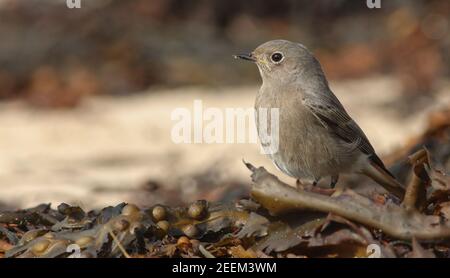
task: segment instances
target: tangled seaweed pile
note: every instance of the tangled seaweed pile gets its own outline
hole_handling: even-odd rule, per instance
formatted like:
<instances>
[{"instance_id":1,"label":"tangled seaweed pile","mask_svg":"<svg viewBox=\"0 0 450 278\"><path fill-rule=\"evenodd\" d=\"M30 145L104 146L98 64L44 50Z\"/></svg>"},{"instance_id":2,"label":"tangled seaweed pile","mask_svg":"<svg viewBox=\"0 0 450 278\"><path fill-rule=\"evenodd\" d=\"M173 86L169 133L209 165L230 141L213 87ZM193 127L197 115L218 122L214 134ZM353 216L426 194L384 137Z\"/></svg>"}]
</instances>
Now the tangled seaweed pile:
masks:
<instances>
[{"instance_id":1,"label":"tangled seaweed pile","mask_svg":"<svg viewBox=\"0 0 450 278\"><path fill-rule=\"evenodd\" d=\"M367 198L349 189L337 192L329 196L319 189L306 185L300 188L294 188L283 183L263 168L257 168L249 163L245 164L252 172L253 185L250 199L241 200L233 204L210 204L202 199L185 207L170 207L159 205L144 209L125 203L112 207L86 212L78 207L60 203L56 210L45 204L31 209L0 213L0 257L209 257L236 257L243 258L266 257L450 257L450 177L444 173L450 169L450 110L435 113L431 118L430 127L424 135L411 141L408 147L392 155L389 159L397 162L392 170L407 186L403 200L396 200L389 195L375 193Z\"/></svg>"}]
</instances>

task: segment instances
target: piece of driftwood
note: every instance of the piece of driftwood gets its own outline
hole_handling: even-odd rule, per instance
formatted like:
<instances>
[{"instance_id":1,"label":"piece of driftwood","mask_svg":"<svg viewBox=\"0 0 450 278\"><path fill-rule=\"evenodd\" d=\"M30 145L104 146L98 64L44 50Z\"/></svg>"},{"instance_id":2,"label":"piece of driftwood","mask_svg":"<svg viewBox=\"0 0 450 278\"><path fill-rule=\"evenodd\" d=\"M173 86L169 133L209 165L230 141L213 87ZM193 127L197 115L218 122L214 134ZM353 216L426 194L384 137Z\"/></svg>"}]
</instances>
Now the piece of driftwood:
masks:
<instances>
[{"instance_id":1,"label":"piece of driftwood","mask_svg":"<svg viewBox=\"0 0 450 278\"><path fill-rule=\"evenodd\" d=\"M399 239L410 240L414 238L421 240L440 240L450 238L450 226L441 223L439 216L421 214L420 209L423 203L425 184L429 178L426 174L426 169L430 167L429 158L427 150L421 150L408 158L413 167L412 176L406 189L406 193L402 204L398 205L390 201L380 204L349 189L345 189L339 196L329 196L292 187L281 181L262 167L256 168L252 164L244 162L247 167L252 173L251 177L254 184L251 191L252 198L263 206L273 215L277 215L298 210L312 210L335 214L373 228L380 229L386 234Z\"/></svg>"}]
</instances>

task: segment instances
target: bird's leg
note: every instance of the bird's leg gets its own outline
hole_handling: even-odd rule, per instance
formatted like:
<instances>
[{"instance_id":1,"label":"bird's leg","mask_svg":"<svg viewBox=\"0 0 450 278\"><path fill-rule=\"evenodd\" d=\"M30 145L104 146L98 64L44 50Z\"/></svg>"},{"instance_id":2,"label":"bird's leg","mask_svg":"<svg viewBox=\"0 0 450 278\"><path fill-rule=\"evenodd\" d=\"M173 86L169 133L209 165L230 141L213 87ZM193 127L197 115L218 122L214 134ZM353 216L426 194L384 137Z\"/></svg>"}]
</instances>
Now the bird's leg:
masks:
<instances>
[{"instance_id":1,"label":"bird's leg","mask_svg":"<svg viewBox=\"0 0 450 278\"><path fill-rule=\"evenodd\" d=\"M323 188L317 185L319 182L321 178L319 177L314 180L311 186L310 191L316 193L330 196L335 190L333 189Z\"/></svg>"},{"instance_id":2,"label":"bird's leg","mask_svg":"<svg viewBox=\"0 0 450 278\"><path fill-rule=\"evenodd\" d=\"M331 178L330 187L334 189L338 181L339 177L339 175L335 175L331 176Z\"/></svg>"},{"instance_id":3,"label":"bird's leg","mask_svg":"<svg viewBox=\"0 0 450 278\"><path fill-rule=\"evenodd\" d=\"M300 180L301 179L297 179L296 182L296 188L298 189L302 189L303 191L304 187L304 186Z\"/></svg>"},{"instance_id":4,"label":"bird's leg","mask_svg":"<svg viewBox=\"0 0 450 278\"><path fill-rule=\"evenodd\" d=\"M331 176L331 180L330 185L332 189L333 191L334 189L334 193L331 194L332 197L337 197L343 193L344 191L344 187L342 186L338 186L335 188L336 185L339 178L339 175L333 175L335 176Z\"/></svg>"},{"instance_id":5,"label":"bird's leg","mask_svg":"<svg viewBox=\"0 0 450 278\"><path fill-rule=\"evenodd\" d=\"M317 185L320 180L320 178L316 178L313 182L312 184L314 187L317 186Z\"/></svg>"}]
</instances>

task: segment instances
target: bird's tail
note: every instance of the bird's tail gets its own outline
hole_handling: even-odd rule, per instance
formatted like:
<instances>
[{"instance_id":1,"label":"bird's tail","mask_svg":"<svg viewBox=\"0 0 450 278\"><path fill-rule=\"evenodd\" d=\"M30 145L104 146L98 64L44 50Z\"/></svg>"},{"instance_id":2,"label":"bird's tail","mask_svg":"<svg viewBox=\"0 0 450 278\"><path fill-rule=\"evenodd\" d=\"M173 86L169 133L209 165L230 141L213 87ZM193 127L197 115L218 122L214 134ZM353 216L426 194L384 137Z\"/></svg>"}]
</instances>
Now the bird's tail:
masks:
<instances>
[{"instance_id":1,"label":"bird's tail","mask_svg":"<svg viewBox=\"0 0 450 278\"><path fill-rule=\"evenodd\" d=\"M399 182L395 178L386 168L380 160L381 164L376 161L371 161L366 168L362 170L362 173L369 177L382 186L387 190L395 195L402 200L405 192L404 186Z\"/></svg>"}]
</instances>

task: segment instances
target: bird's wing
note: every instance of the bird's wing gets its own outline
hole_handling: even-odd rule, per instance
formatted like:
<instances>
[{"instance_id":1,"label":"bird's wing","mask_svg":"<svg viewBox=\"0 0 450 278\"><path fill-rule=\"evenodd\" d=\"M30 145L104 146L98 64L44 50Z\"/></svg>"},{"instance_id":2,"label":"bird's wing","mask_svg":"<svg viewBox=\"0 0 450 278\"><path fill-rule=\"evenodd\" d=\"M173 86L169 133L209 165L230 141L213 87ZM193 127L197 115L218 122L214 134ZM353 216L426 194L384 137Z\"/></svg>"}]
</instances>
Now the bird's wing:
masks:
<instances>
[{"instance_id":1,"label":"bird's wing","mask_svg":"<svg viewBox=\"0 0 450 278\"><path fill-rule=\"evenodd\" d=\"M326 129L332 134L344 141L346 143L358 149L363 153L368 155L370 161L377 165L391 176L393 175L386 169L384 164L378 156L377 156L373 147L364 133L354 120L350 117L343 106L330 90L329 94L313 95L306 96L301 99L303 103Z\"/></svg>"},{"instance_id":2,"label":"bird's wing","mask_svg":"<svg viewBox=\"0 0 450 278\"><path fill-rule=\"evenodd\" d=\"M364 153L369 155L375 152L374 149L363 132L353 119L348 114L337 98L333 95L329 96L319 95L321 96L309 96L302 98L302 102L327 130L348 144L354 145Z\"/></svg>"}]
</instances>

